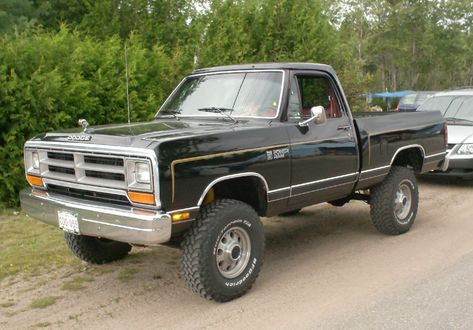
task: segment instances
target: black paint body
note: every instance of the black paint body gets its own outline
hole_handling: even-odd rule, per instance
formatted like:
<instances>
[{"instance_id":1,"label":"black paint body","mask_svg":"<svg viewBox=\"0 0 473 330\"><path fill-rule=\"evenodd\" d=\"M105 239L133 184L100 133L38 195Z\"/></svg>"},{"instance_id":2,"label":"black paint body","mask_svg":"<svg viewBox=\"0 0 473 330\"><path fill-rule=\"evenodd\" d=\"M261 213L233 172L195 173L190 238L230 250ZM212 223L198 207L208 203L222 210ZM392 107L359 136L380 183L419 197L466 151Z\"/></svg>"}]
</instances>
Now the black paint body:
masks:
<instances>
[{"instance_id":1,"label":"black paint body","mask_svg":"<svg viewBox=\"0 0 473 330\"><path fill-rule=\"evenodd\" d=\"M190 208L194 217L206 191L215 180L246 173L259 180L265 191L267 202L264 215L270 216L301 207L351 196L355 190L368 188L382 181L387 174L397 152L408 146L422 152L423 161L419 173L439 168L446 151L444 118L437 112L409 113L397 113L380 116L365 116L353 119L342 89L333 69L327 65L309 64L261 64L223 67L198 70L193 74L200 74L241 70L284 70L284 81L281 108L277 119L242 119L235 123L217 114L214 118L159 118L152 122L90 128L85 134L78 129L60 133L51 133L35 138L50 141L67 141L66 136L73 132L92 136L90 144L123 146L125 152L127 147L154 149L158 158L159 194L163 209L168 212ZM289 78L300 72L318 74L329 77L344 115L339 118L332 118L322 125L311 123L306 127L300 127L298 122L287 120L286 110L288 101ZM284 157L276 159L267 155L275 150L283 153Z\"/></svg>"}]
</instances>

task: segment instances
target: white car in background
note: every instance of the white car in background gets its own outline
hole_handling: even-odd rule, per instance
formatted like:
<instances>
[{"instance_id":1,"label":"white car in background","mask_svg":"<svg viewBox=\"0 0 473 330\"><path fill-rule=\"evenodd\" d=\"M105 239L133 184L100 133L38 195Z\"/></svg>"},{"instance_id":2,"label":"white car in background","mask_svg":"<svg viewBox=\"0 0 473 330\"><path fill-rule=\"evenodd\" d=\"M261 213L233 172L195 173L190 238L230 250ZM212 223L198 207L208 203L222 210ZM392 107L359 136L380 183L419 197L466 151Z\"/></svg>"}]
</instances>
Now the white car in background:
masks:
<instances>
[{"instance_id":1,"label":"white car in background","mask_svg":"<svg viewBox=\"0 0 473 330\"><path fill-rule=\"evenodd\" d=\"M416 110L419 111L440 111L446 120L448 125L448 153L443 168L444 172L434 172L435 174L459 177L467 179L473 179L473 89L463 89L451 91L440 92L429 98Z\"/></svg>"}]
</instances>

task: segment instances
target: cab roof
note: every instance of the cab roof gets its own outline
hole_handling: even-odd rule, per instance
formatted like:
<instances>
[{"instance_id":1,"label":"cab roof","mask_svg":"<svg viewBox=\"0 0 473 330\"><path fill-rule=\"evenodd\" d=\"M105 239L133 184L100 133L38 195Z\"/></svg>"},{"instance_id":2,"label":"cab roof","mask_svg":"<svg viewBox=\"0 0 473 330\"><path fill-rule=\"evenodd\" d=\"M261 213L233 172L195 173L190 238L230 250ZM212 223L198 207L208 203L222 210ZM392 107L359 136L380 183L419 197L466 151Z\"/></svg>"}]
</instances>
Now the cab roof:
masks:
<instances>
[{"instance_id":1,"label":"cab roof","mask_svg":"<svg viewBox=\"0 0 473 330\"><path fill-rule=\"evenodd\" d=\"M232 65L211 67L207 68L203 68L195 70L192 74L213 73L211 72L228 71L251 70L266 70L270 69L277 70L309 70L324 71L332 74L336 73L330 65L314 63L256 63L254 64L250 64Z\"/></svg>"}]
</instances>

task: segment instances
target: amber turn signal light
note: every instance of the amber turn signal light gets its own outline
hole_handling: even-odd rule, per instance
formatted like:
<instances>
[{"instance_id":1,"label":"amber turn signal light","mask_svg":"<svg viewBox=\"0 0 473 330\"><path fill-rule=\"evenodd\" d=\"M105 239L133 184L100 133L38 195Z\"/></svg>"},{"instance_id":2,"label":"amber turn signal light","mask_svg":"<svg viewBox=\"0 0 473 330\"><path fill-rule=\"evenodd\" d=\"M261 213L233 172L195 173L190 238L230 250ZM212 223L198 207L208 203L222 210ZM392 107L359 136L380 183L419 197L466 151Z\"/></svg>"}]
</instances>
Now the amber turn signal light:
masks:
<instances>
[{"instance_id":1,"label":"amber turn signal light","mask_svg":"<svg viewBox=\"0 0 473 330\"><path fill-rule=\"evenodd\" d=\"M185 212L183 213L177 213L172 215L172 221L179 221L189 219L190 215L190 213L189 212Z\"/></svg>"},{"instance_id":2,"label":"amber turn signal light","mask_svg":"<svg viewBox=\"0 0 473 330\"><path fill-rule=\"evenodd\" d=\"M134 203L147 204L151 205L155 205L155 201L154 194L150 193L132 192L131 190L128 194L129 199Z\"/></svg>"},{"instance_id":3,"label":"amber turn signal light","mask_svg":"<svg viewBox=\"0 0 473 330\"><path fill-rule=\"evenodd\" d=\"M27 180L30 185L35 186L44 187L44 185L43 181L41 177L31 175L27 175Z\"/></svg>"}]
</instances>

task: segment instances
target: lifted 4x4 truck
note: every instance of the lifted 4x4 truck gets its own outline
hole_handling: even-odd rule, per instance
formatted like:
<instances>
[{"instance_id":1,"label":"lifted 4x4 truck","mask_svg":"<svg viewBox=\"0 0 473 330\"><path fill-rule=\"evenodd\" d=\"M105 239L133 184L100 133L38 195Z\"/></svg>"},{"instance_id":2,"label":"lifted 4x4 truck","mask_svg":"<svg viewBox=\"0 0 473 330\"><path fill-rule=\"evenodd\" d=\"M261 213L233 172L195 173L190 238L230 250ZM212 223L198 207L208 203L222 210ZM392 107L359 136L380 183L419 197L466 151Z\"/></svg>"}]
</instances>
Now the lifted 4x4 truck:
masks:
<instances>
[{"instance_id":1,"label":"lifted 4x4 truck","mask_svg":"<svg viewBox=\"0 0 473 330\"><path fill-rule=\"evenodd\" d=\"M132 245L149 246L180 241L183 252L181 272L190 289L208 299L226 301L239 297L250 289L262 267L265 239L260 218L295 213L304 207L326 201L338 207L355 198L370 203L372 223L381 233L395 235L407 232L415 221L418 205L418 190L414 174L439 169L445 157L447 136L445 121L438 112L365 116L354 119L334 70L328 65L296 63L227 66L197 70L183 80L164 103L153 121L91 128L81 119L82 128L38 135L25 143L25 175L31 187L21 192L22 207L30 216L63 229L68 246L76 256L87 262L101 264L126 257Z\"/></svg>"}]
</instances>

